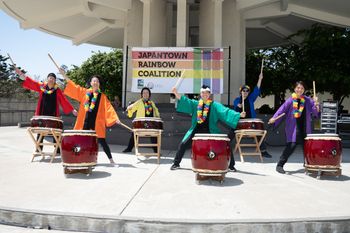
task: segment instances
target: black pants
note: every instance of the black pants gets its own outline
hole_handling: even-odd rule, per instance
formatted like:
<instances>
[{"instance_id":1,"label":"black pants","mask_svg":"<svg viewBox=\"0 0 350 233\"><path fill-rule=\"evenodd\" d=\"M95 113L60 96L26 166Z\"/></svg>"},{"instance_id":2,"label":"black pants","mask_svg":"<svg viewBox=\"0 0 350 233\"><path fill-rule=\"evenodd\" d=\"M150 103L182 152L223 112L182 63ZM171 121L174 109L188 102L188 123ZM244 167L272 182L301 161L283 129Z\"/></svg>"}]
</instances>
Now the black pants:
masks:
<instances>
[{"instance_id":1,"label":"black pants","mask_svg":"<svg viewBox=\"0 0 350 233\"><path fill-rule=\"evenodd\" d=\"M40 141L40 143L43 143L44 137L42 137ZM57 153L60 153L60 147L57 148ZM43 146L41 144L40 146L41 152L43 150ZM52 138L54 142L55 144L56 142L56 141L54 137L52 137ZM39 138L39 134L37 134L37 142ZM36 152L38 152L37 150Z\"/></svg>"},{"instance_id":2,"label":"black pants","mask_svg":"<svg viewBox=\"0 0 350 233\"><path fill-rule=\"evenodd\" d=\"M194 131L185 141L183 141L179 144L177 152L173 162L175 165L179 165L180 164L185 152L187 147L188 147L191 142L192 144L192 138L194 137L195 133ZM230 150L230 162L229 166L230 168L234 167L235 163L234 156L233 158L232 147Z\"/></svg>"},{"instance_id":3,"label":"black pants","mask_svg":"<svg viewBox=\"0 0 350 233\"><path fill-rule=\"evenodd\" d=\"M281 155L278 164L277 162L277 166L279 166L283 167L288 160L291 155L294 151L297 145L300 144L303 146L304 144L304 136L298 133L296 137L297 137L297 142L287 142L287 144L284 150Z\"/></svg>"},{"instance_id":4,"label":"black pants","mask_svg":"<svg viewBox=\"0 0 350 233\"><path fill-rule=\"evenodd\" d=\"M131 150L130 151L134 148L135 143L134 138L134 133L132 133L130 138L129 141L127 148L127 150ZM150 139L152 144L156 144L157 142L157 138L155 137L151 137ZM157 147L152 147L154 152L157 152Z\"/></svg>"},{"instance_id":5,"label":"black pants","mask_svg":"<svg viewBox=\"0 0 350 233\"><path fill-rule=\"evenodd\" d=\"M104 151L109 159L112 159L112 155L109 147L105 139L106 138L98 138L98 141L101 146L102 146Z\"/></svg>"}]
</instances>

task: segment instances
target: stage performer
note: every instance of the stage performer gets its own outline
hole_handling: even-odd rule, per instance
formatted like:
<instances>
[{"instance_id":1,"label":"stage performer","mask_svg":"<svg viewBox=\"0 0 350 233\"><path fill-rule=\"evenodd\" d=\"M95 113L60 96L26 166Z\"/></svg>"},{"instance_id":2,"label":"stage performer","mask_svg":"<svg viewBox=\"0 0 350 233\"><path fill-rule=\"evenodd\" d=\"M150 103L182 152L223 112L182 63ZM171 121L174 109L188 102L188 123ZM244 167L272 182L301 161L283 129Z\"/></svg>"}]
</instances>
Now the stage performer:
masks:
<instances>
[{"instance_id":1,"label":"stage performer","mask_svg":"<svg viewBox=\"0 0 350 233\"><path fill-rule=\"evenodd\" d=\"M292 94L276 112L273 117L269 120L269 124L275 124L276 127L281 121L284 117L286 119L285 126L286 142L286 146L280 157L279 161L276 167L276 171L282 174L286 173L283 167L292 153L293 153L298 143L299 144L304 145L304 139L306 135L312 133L312 116L316 118L320 117L320 110L318 101L317 97L311 98L304 95L305 85L303 81L298 81L294 86L294 91ZM277 117L284 113L284 116L276 120Z\"/></svg>"},{"instance_id":2,"label":"stage performer","mask_svg":"<svg viewBox=\"0 0 350 233\"><path fill-rule=\"evenodd\" d=\"M253 91L253 92L250 93L250 88L248 85L244 85L240 87L239 92L240 90L240 96L239 96L235 99L233 103L234 107L234 110L238 112L242 112L243 108L242 104L244 101L244 109L246 113L246 115L245 119L250 118L256 118L256 114L254 106L254 103L260 94L261 92L261 85L263 77L263 72L262 68L261 70L257 84ZM260 148L262 156L267 158L271 158L272 157L268 152L267 153L265 139L261 144ZM233 139L235 135L233 129L229 134L229 136L231 140Z\"/></svg>"},{"instance_id":3,"label":"stage performer","mask_svg":"<svg viewBox=\"0 0 350 233\"><path fill-rule=\"evenodd\" d=\"M173 170L180 168L180 163L184 155L187 145L192 142L191 138L192 139L196 133L204 133L219 134L220 130L218 129L217 124L219 120L223 122L232 128L236 128L238 122L240 118L245 116L245 112L239 113L222 105L221 103L215 102L210 98L211 91L208 86L203 85L200 91L200 100L193 100L179 94L175 86L172 90L178 100L177 109L178 112L187 113L192 115L192 125L185 135L183 139L179 145L176 155L174 159L173 164L170 169ZM235 167L235 162L232 153L231 154L229 169L232 171L236 171Z\"/></svg>"},{"instance_id":4,"label":"stage performer","mask_svg":"<svg viewBox=\"0 0 350 233\"><path fill-rule=\"evenodd\" d=\"M141 99L137 100L136 102L132 104L127 107L128 115L131 118L134 112L136 112L136 118L143 117L160 117L159 111L154 102L150 99L151 97L151 91L148 87L144 87L141 91ZM123 150L124 153L129 152L131 152L134 146L134 133L132 133L130 138L129 141L127 148ZM151 140L152 144L156 144L157 142L157 138L151 136ZM158 151L157 150L157 147L153 147L154 152Z\"/></svg>"},{"instance_id":5,"label":"stage performer","mask_svg":"<svg viewBox=\"0 0 350 233\"><path fill-rule=\"evenodd\" d=\"M100 83L101 77L97 75L92 76L90 80L90 88L84 88L76 84L71 80L68 77L61 68L60 72L67 81L66 87L64 91L64 94L80 102L80 105L76 122L74 128L76 130L95 130L98 138L98 141L101 145L109 160L111 164L116 164L113 160L111 152L109 147L105 139L106 135L106 127L110 127L115 124L119 124L120 122L118 117L112 105L105 94L102 93L100 89Z\"/></svg>"},{"instance_id":6,"label":"stage performer","mask_svg":"<svg viewBox=\"0 0 350 233\"><path fill-rule=\"evenodd\" d=\"M16 68L15 67L15 71L20 77L24 81L21 85L25 88L39 93L39 97L35 113L36 116L42 115L43 116L47 116L60 117L59 105L65 114L74 113L72 114L77 115L76 111L64 95L58 86L56 82L56 75L53 73L48 73L46 82L38 82L25 75L20 69ZM58 148L56 153L60 153L60 149ZM41 144L44 138L42 138L40 142ZM41 150L44 146L40 146ZM38 140L39 135L38 133L37 140Z\"/></svg>"}]
</instances>

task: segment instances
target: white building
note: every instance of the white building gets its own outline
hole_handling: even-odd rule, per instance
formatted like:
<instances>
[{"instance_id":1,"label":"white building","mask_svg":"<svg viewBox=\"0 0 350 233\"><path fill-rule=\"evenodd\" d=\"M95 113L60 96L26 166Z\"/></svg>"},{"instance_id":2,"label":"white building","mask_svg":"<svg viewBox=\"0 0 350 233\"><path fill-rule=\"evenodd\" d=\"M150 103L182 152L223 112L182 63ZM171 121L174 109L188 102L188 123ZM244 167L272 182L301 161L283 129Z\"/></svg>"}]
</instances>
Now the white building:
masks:
<instances>
[{"instance_id":1,"label":"white building","mask_svg":"<svg viewBox=\"0 0 350 233\"><path fill-rule=\"evenodd\" d=\"M231 46L231 56L230 99L238 94L238 87L244 83L245 77L245 56L247 48L260 48L286 43L285 38L302 28L306 28L317 22L344 27L350 27L350 1L346 0L47 0L43 1L33 0L0 0L0 8L19 21L21 27L25 29L34 28L51 34L70 39L76 45L88 43L126 49L126 46L136 47L176 47L194 46L205 47L226 47ZM224 85L226 89L224 94L215 98L226 100L228 96L228 79L226 71ZM134 96L130 93L131 83L130 77L126 82L126 102ZM168 96L159 94L155 96L157 101L169 101ZM126 71L131 78L129 67Z\"/></svg>"}]
</instances>

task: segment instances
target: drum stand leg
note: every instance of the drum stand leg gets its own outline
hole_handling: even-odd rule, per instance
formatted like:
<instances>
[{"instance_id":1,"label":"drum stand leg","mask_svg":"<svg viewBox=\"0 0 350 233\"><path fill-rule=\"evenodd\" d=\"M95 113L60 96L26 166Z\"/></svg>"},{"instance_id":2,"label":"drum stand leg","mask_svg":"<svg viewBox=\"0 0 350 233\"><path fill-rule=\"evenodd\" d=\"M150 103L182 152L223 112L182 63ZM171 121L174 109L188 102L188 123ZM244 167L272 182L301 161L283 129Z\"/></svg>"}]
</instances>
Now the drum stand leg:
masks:
<instances>
[{"instance_id":1,"label":"drum stand leg","mask_svg":"<svg viewBox=\"0 0 350 233\"><path fill-rule=\"evenodd\" d=\"M321 170L318 170L317 175L317 177L315 178L320 179L321 178L322 172Z\"/></svg>"},{"instance_id":2,"label":"drum stand leg","mask_svg":"<svg viewBox=\"0 0 350 233\"><path fill-rule=\"evenodd\" d=\"M31 129L32 128L28 128L28 130L27 130L31 138L34 143L35 147L35 151L33 153L32 157L31 162L33 162L35 157L39 155L43 156L42 157L42 159L44 159L44 155L42 149L40 147L40 142L43 137L42 133L41 135L40 133L39 136L38 140L35 139L34 134Z\"/></svg>"},{"instance_id":3,"label":"drum stand leg","mask_svg":"<svg viewBox=\"0 0 350 233\"><path fill-rule=\"evenodd\" d=\"M53 131L52 130L52 134L53 136L55 141L54 146L54 151L51 157L50 163L52 163L54 159L57 154L57 151L59 147L61 152L62 151L61 144L61 135L60 133L56 133Z\"/></svg>"}]
</instances>

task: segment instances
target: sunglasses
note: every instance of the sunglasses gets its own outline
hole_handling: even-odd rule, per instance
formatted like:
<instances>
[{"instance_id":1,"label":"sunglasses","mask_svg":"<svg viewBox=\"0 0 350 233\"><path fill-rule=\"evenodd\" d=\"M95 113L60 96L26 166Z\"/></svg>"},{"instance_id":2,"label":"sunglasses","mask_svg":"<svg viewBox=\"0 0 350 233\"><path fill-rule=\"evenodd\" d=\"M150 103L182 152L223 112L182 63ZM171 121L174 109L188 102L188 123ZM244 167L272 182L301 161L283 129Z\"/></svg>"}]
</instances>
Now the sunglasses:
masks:
<instances>
[{"instance_id":1,"label":"sunglasses","mask_svg":"<svg viewBox=\"0 0 350 233\"><path fill-rule=\"evenodd\" d=\"M242 92L249 92L249 90L245 89L243 89Z\"/></svg>"}]
</instances>

